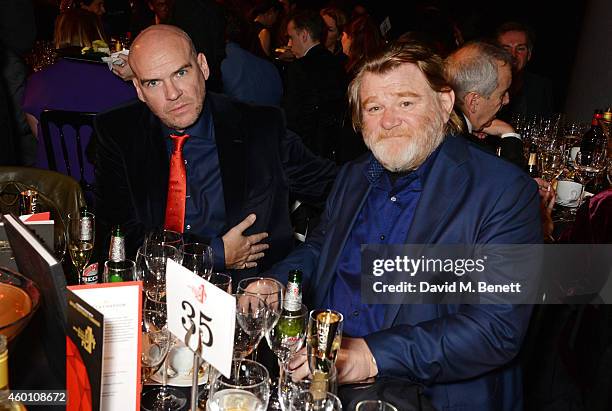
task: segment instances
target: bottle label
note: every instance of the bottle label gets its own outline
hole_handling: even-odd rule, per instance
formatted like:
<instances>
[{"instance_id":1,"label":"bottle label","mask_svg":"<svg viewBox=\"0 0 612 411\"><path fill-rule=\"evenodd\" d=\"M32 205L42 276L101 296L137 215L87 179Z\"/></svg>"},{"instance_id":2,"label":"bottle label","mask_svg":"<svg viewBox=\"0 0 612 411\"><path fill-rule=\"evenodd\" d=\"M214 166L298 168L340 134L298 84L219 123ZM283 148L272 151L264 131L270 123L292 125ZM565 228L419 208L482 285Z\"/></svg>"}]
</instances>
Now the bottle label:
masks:
<instances>
[{"instance_id":1,"label":"bottle label","mask_svg":"<svg viewBox=\"0 0 612 411\"><path fill-rule=\"evenodd\" d=\"M114 262L125 261L125 241L124 237L112 237L110 251L109 260Z\"/></svg>"},{"instance_id":2,"label":"bottle label","mask_svg":"<svg viewBox=\"0 0 612 411\"><path fill-rule=\"evenodd\" d=\"M80 236L81 236L80 240L83 241L91 241L93 236L92 233L92 221L90 217L85 217L81 218L81 231Z\"/></svg>"},{"instance_id":3,"label":"bottle label","mask_svg":"<svg viewBox=\"0 0 612 411\"><path fill-rule=\"evenodd\" d=\"M82 276L80 280L80 284L97 284L98 282L98 265L99 264L95 263L90 265L83 270L83 272Z\"/></svg>"},{"instance_id":4,"label":"bottle label","mask_svg":"<svg viewBox=\"0 0 612 411\"><path fill-rule=\"evenodd\" d=\"M8 350L4 350L0 355L0 390L6 390L8 387Z\"/></svg>"},{"instance_id":5,"label":"bottle label","mask_svg":"<svg viewBox=\"0 0 612 411\"><path fill-rule=\"evenodd\" d=\"M528 163L529 166L536 165L536 153L530 153Z\"/></svg>"},{"instance_id":6,"label":"bottle label","mask_svg":"<svg viewBox=\"0 0 612 411\"><path fill-rule=\"evenodd\" d=\"M292 312L300 311L301 307L302 297L300 285L297 283L292 282L288 282L286 289L285 300L284 306L285 310Z\"/></svg>"}]
</instances>

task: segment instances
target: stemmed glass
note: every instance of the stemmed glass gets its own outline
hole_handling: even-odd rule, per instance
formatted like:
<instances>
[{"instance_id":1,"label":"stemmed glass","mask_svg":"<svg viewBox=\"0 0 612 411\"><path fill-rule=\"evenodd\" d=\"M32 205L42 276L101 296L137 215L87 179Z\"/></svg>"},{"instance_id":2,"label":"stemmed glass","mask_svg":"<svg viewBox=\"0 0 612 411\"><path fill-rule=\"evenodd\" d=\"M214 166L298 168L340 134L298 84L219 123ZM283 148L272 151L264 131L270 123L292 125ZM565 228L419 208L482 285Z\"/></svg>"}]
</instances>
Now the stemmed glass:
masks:
<instances>
[{"instance_id":1,"label":"stemmed glass","mask_svg":"<svg viewBox=\"0 0 612 411\"><path fill-rule=\"evenodd\" d=\"M166 270L167 260L171 259L181 264L181 253L174 247L169 245L153 244L149 244L146 248L144 256L147 270L144 272L143 285L147 298L156 301L165 301L166 287Z\"/></svg>"},{"instance_id":2,"label":"stemmed glass","mask_svg":"<svg viewBox=\"0 0 612 411\"><path fill-rule=\"evenodd\" d=\"M174 231L161 228L157 228L148 232L145 237L144 244L143 242L144 247L143 251L146 253L147 246L151 244L154 245L170 245L176 248L182 252L183 246L183 237L181 233Z\"/></svg>"},{"instance_id":3,"label":"stemmed glass","mask_svg":"<svg viewBox=\"0 0 612 411\"><path fill-rule=\"evenodd\" d=\"M307 326L308 310L306 306L302 304L298 312L283 312L275 326L267 330L265 334L268 345L273 353L276 355L279 363L279 370L283 370L284 366L294 354L298 352L304 344ZM275 410L281 409L281 405L277 396L276 381L272 381L272 397L270 407Z\"/></svg>"},{"instance_id":4,"label":"stemmed glass","mask_svg":"<svg viewBox=\"0 0 612 411\"><path fill-rule=\"evenodd\" d=\"M364 400L359 402L356 406L355 411L398 411L397 407L385 401L377 400Z\"/></svg>"},{"instance_id":5,"label":"stemmed glass","mask_svg":"<svg viewBox=\"0 0 612 411\"><path fill-rule=\"evenodd\" d=\"M141 350L141 360L142 370L141 379L143 383L159 370L169 351L170 345L170 336L165 324L164 314L158 310L145 309L143 312Z\"/></svg>"},{"instance_id":6,"label":"stemmed glass","mask_svg":"<svg viewBox=\"0 0 612 411\"><path fill-rule=\"evenodd\" d=\"M245 358L251 354L262 338L266 329L267 313L268 310L264 301L256 295L248 294L235 294L236 302L236 315L234 345L234 357L239 358Z\"/></svg>"},{"instance_id":7,"label":"stemmed glass","mask_svg":"<svg viewBox=\"0 0 612 411\"><path fill-rule=\"evenodd\" d=\"M199 243L188 243L183 245L183 254L182 265L201 277L208 280L213 270L213 251L211 247L205 244Z\"/></svg>"},{"instance_id":8,"label":"stemmed glass","mask_svg":"<svg viewBox=\"0 0 612 411\"><path fill-rule=\"evenodd\" d=\"M174 388L167 386L167 364L168 356L166 352L161 368L163 372L162 379L162 386L150 390L142 397L141 408L146 411L175 411L180 409L185 406L187 399L185 395L180 391ZM145 312L156 313L150 317L145 317L144 323L153 329L167 329L167 307L165 301L147 299L145 303ZM168 349L170 349L174 343L174 337L168 331Z\"/></svg>"},{"instance_id":9,"label":"stemmed glass","mask_svg":"<svg viewBox=\"0 0 612 411\"><path fill-rule=\"evenodd\" d=\"M266 368L262 365L254 361L243 359L234 359L231 368L232 372L229 379L217 372L211 384L207 406L207 411L228 411L233 410L256 411L266 411L270 392L269 381L269 374Z\"/></svg>"},{"instance_id":10,"label":"stemmed glass","mask_svg":"<svg viewBox=\"0 0 612 411\"><path fill-rule=\"evenodd\" d=\"M576 177L583 186L581 194L579 197L579 207L581 204L584 196L585 186L599 174L603 172L606 165L606 150L594 150L596 151L586 153L581 151L577 153L574 165L575 173Z\"/></svg>"},{"instance_id":11,"label":"stemmed glass","mask_svg":"<svg viewBox=\"0 0 612 411\"><path fill-rule=\"evenodd\" d=\"M272 278L256 277L251 277L242 280L238 283L237 294L249 294L257 296L263 300L268 310L265 331L269 330L275 326L279 319L282 311L284 294L284 286L278 281ZM256 346L254 356L256 357Z\"/></svg>"},{"instance_id":12,"label":"stemmed glass","mask_svg":"<svg viewBox=\"0 0 612 411\"><path fill-rule=\"evenodd\" d=\"M551 181L557 178L558 176L564 168L564 164L565 156L562 150L550 149L541 152L539 158L539 167L541 174L542 178L548 181Z\"/></svg>"},{"instance_id":13,"label":"stemmed glass","mask_svg":"<svg viewBox=\"0 0 612 411\"><path fill-rule=\"evenodd\" d=\"M88 211L80 211L80 212L68 214L68 230L69 250L72 262L77 271L78 283L88 283L89 278L84 278L83 273L85 268L89 262L93 251L95 234L95 218L94 214Z\"/></svg>"},{"instance_id":14,"label":"stemmed glass","mask_svg":"<svg viewBox=\"0 0 612 411\"><path fill-rule=\"evenodd\" d=\"M289 411L342 411L342 406L338 397L329 392L325 393L320 397L309 390L303 390L292 394Z\"/></svg>"}]
</instances>

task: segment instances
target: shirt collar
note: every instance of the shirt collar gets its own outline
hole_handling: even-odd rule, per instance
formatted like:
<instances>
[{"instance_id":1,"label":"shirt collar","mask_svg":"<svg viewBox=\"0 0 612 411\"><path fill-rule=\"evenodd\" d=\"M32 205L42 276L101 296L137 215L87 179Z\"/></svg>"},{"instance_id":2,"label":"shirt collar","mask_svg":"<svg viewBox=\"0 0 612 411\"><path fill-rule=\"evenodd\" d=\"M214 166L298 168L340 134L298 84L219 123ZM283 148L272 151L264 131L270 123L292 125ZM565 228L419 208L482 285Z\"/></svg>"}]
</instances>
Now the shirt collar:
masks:
<instances>
[{"instance_id":1,"label":"shirt collar","mask_svg":"<svg viewBox=\"0 0 612 411\"><path fill-rule=\"evenodd\" d=\"M424 183L431 170L433 164L440 150L443 143L442 142L417 169L407 174L406 177L415 174L422 183ZM375 158L373 154L370 154L370 162L367 171L367 178L370 184L374 185L378 183L382 175L387 171L379 161Z\"/></svg>"},{"instance_id":2,"label":"shirt collar","mask_svg":"<svg viewBox=\"0 0 612 411\"><path fill-rule=\"evenodd\" d=\"M304 56L306 56L310 50L320 44L320 42L318 42L314 44L305 51Z\"/></svg>"},{"instance_id":3,"label":"shirt collar","mask_svg":"<svg viewBox=\"0 0 612 411\"><path fill-rule=\"evenodd\" d=\"M468 133L471 134L473 130L473 127L470 121L467 116L464 115L466 114L460 113L462 114L464 118L468 129Z\"/></svg>"},{"instance_id":4,"label":"shirt collar","mask_svg":"<svg viewBox=\"0 0 612 411\"><path fill-rule=\"evenodd\" d=\"M212 117L211 112L210 105L206 98L204 101L204 106L200 115L197 121L191 126L186 129L182 132L177 131L166 126L162 123L162 130L165 136L168 136L172 134L177 135L181 135L186 134L190 136L190 138L195 137L199 138L206 139L212 138L212 133L208 132L211 128Z\"/></svg>"}]
</instances>

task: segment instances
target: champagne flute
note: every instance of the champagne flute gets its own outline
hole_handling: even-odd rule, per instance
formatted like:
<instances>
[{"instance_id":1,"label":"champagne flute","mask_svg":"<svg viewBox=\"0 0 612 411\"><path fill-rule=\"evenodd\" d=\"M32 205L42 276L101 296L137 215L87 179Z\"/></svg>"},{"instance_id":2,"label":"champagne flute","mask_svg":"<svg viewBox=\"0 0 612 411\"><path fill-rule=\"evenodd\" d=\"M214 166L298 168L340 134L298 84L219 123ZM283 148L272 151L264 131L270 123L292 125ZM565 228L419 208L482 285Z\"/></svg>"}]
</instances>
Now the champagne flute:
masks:
<instances>
[{"instance_id":1,"label":"champagne flute","mask_svg":"<svg viewBox=\"0 0 612 411\"><path fill-rule=\"evenodd\" d=\"M266 368L262 365L254 361L243 359L234 359L231 368L232 372L229 379L217 372L212 381L209 394L209 399L206 406L207 411L229 411L233 410L256 411L263 411L267 410L269 395L270 395L269 378L269 374Z\"/></svg>"},{"instance_id":2,"label":"champagne flute","mask_svg":"<svg viewBox=\"0 0 612 411\"><path fill-rule=\"evenodd\" d=\"M91 212L82 210L80 212L68 214L68 228L69 250L72 262L77 271L78 281L79 284L86 283L84 284L97 282L97 278L84 277L83 273L85 268L89 262L93 251L95 234L95 216Z\"/></svg>"},{"instance_id":3,"label":"champagne flute","mask_svg":"<svg viewBox=\"0 0 612 411\"><path fill-rule=\"evenodd\" d=\"M213 251L211 247L205 244L199 243L189 243L183 245L183 252L182 265L201 277L208 280L213 270Z\"/></svg>"}]
</instances>

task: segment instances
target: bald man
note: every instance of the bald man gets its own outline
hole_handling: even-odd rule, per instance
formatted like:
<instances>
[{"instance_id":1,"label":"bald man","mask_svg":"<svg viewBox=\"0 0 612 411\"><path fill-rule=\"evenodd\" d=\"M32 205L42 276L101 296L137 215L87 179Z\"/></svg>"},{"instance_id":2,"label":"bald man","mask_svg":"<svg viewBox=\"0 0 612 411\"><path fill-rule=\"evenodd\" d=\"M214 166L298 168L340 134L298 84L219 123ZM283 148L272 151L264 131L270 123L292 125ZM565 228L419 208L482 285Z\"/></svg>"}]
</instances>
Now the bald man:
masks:
<instances>
[{"instance_id":1,"label":"bald man","mask_svg":"<svg viewBox=\"0 0 612 411\"><path fill-rule=\"evenodd\" d=\"M143 31L134 41L130 52L129 65L134 74L133 82L140 100L98 115L96 119L98 143L96 175L97 247L108 246L110 228L119 223L126 231L126 250L129 255L134 255L146 232L157 227L179 225L175 230L184 232L185 242L203 242L211 245L215 253L215 270L236 269L236 279L253 274L281 259L291 250L293 244L288 205L289 192L308 202L322 202L337 172L333 164L317 157L304 148L298 136L286 130L283 115L278 108L253 106L206 92L206 82L210 72L205 55L196 51L188 35L174 26L156 25ZM184 212L177 212L175 206L176 180L169 186L170 166L174 151L173 136L187 135L181 151L186 178L184 196L180 198L178 210L184 205Z\"/></svg>"}]
</instances>

